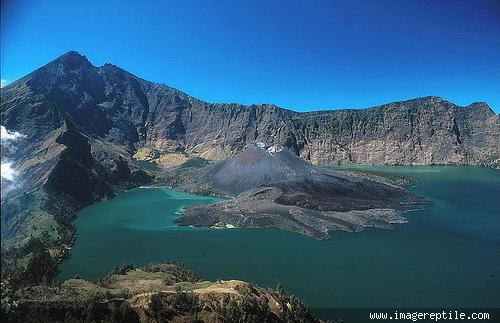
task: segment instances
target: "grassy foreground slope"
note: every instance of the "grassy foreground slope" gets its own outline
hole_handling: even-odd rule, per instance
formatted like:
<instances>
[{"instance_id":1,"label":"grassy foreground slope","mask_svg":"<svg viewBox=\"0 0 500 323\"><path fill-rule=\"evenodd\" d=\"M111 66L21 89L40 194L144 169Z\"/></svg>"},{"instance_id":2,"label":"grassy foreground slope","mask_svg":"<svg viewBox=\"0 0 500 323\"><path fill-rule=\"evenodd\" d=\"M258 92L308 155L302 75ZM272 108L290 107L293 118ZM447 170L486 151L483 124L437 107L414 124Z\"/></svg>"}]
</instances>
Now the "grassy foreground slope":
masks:
<instances>
[{"instance_id":1,"label":"grassy foreground slope","mask_svg":"<svg viewBox=\"0 0 500 323\"><path fill-rule=\"evenodd\" d=\"M3 313L4 319L11 322L179 322L320 322L305 305L294 296L286 294L280 285L277 290L266 289L239 280L221 281L201 281L195 273L183 265L171 262L160 264L150 264L139 268L129 265L115 269L109 275L95 283L75 277L57 285L38 285L20 289L2 299ZM3 282L2 290L10 288Z\"/></svg>"}]
</instances>

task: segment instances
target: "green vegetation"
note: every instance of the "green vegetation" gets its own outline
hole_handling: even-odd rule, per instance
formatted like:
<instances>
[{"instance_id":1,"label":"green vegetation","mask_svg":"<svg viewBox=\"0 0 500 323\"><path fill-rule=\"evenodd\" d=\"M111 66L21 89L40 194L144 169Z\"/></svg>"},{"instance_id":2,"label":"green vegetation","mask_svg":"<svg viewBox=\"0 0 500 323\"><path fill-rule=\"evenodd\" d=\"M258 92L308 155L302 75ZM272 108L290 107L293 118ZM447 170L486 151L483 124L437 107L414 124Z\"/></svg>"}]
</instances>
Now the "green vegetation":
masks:
<instances>
[{"instance_id":1,"label":"green vegetation","mask_svg":"<svg viewBox=\"0 0 500 323\"><path fill-rule=\"evenodd\" d=\"M148 161L155 164L163 166L177 166L182 164L188 160L188 158L186 154L182 152L169 152L171 153L162 152L156 149L147 147L141 147L136 152L133 157L138 161Z\"/></svg>"},{"instance_id":2,"label":"green vegetation","mask_svg":"<svg viewBox=\"0 0 500 323\"><path fill-rule=\"evenodd\" d=\"M135 160L136 164L142 168L149 171L156 172L160 171L161 169L156 163L146 160Z\"/></svg>"},{"instance_id":3,"label":"green vegetation","mask_svg":"<svg viewBox=\"0 0 500 323\"><path fill-rule=\"evenodd\" d=\"M2 227L10 228L17 233L7 233L7 239L2 240L2 281L9 280L13 289L43 283L51 283L57 272L57 263L65 257L74 238L74 228L71 222L74 218L75 210L65 198L47 193L44 189L39 189L9 200L2 205L2 222ZM36 225L29 223L37 223Z\"/></svg>"},{"instance_id":4,"label":"green vegetation","mask_svg":"<svg viewBox=\"0 0 500 323\"><path fill-rule=\"evenodd\" d=\"M183 264L175 261L161 263L151 263L141 267L137 268L131 264L126 265L119 267L115 267L111 273L98 281L98 285L103 287L116 289L125 288L132 290L139 290L143 291L152 290L160 290L165 288L165 286L171 286L178 283L186 286L196 286L194 283L199 281L199 279L195 272L194 272Z\"/></svg>"},{"instance_id":5,"label":"green vegetation","mask_svg":"<svg viewBox=\"0 0 500 323\"><path fill-rule=\"evenodd\" d=\"M290 322L304 322L304 318L314 318L314 316L304 303L300 301L297 297L291 294L287 294L281 282L277 287L275 294L278 301L282 306L283 310L283 314L285 321Z\"/></svg>"},{"instance_id":6,"label":"green vegetation","mask_svg":"<svg viewBox=\"0 0 500 323\"><path fill-rule=\"evenodd\" d=\"M386 171L363 169L352 167L353 168L345 167L339 168L335 166L326 166L333 169L344 171L354 175L365 177L371 179L384 181L389 183L395 185L405 188L418 186L422 183L418 177L409 175Z\"/></svg>"},{"instance_id":7,"label":"green vegetation","mask_svg":"<svg viewBox=\"0 0 500 323\"><path fill-rule=\"evenodd\" d=\"M209 164L209 161L203 158L199 157L195 157L189 159L180 166L181 170L183 168L187 168L191 167L198 168L203 167Z\"/></svg>"},{"instance_id":8,"label":"green vegetation","mask_svg":"<svg viewBox=\"0 0 500 323\"><path fill-rule=\"evenodd\" d=\"M195 282L200 280L199 279L196 273L182 263L174 261L162 263L151 263L142 267L141 270L146 272L153 273L159 273L157 272L166 273L170 273L181 281Z\"/></svg>"}]
</instances>

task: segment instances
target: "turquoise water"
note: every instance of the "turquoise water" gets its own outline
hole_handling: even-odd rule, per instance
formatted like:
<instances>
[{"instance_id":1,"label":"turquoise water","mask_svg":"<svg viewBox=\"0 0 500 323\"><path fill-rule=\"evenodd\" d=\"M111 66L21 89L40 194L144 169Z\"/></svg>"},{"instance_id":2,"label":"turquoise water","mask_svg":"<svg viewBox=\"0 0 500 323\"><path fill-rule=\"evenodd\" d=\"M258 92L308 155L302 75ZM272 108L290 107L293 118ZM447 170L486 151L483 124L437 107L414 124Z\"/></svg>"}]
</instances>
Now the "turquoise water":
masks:
<instances>
[{"instance_id":1,"label":"turquoise water","mask_svg":"<svg viewBox=\"0 0 500 323\"><path fill-rule=\"evenodd\" d=\"M428 209L407 213L408 224L398 226L394 232L372 229L357 233L335 233L332 240L318 241L298 234L271 229L200 229L173 226L172 221L180 208L193 204L215 202L215 198L199 197L160 188L131 190L111 200L96 204L81 211L75 222L78 236L69 259L61 264L59 279L69 278L77 274L84 278L95 280L109 272L114 266L129 263L141 264L171 259L184 262L206 279L240 279L272 287L281 281L287 290L297 295L313 308L372 307L498 307L500 300L500 171L473 167L437 167L368 167L375 169L418 175L423 184L413 190L433 201Z\"/></svg>"}]
</instances>

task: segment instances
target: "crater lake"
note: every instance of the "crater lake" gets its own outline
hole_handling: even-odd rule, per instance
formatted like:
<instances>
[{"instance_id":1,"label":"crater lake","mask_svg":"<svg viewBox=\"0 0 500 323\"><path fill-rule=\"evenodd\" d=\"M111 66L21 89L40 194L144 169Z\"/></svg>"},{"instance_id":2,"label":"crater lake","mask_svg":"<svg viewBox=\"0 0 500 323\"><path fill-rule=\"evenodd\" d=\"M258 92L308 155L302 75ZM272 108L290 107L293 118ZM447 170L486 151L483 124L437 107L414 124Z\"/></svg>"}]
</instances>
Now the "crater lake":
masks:
<instances>
[{"instance_id":1,"label":"crater lake","mask_svg":"<svg viewBox=\"0 0 500 323\"><path fill-rule=\"evenodd\" d=\"M128 191L113 199L95 204L80 211L76 220L77 239L71 251L71 257L60 265L59 279L63 280L78 275L83 278L94 280L104 276L116 266L131 263L138 265L165 260L176 260L184 263L194 270L204 279L240 279L273 288L282 282L286 290L296 295L312 308L389 307L496 307L500 301L500 171L488 168L435 166L423 167L360 166L355 168L406 174L419 177L421 184L410 189L431 201L426 209L404 213L410 223L399 225L392 231L369 229L359 233L333 232L333 239L320 241L298 234L272 229L207 229L176 226L173 222L183 207L195 204L217 202L219 198L194 196L165 188L139 188Z\"/></svg>"}]
</instances>

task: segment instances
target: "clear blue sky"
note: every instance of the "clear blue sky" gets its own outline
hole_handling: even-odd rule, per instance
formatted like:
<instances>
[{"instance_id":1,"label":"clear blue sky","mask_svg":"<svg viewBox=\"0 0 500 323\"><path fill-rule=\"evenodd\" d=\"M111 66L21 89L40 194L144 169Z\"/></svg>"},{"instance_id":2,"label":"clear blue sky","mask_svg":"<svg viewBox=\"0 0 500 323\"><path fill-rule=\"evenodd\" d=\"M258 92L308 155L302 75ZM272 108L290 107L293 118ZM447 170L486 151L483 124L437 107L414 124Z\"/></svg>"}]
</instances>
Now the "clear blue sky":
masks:
<instances>
[{"instance_id":1,"label":"clear blue sky","mask_svg":"<svg viewBox=\"0 0 500 323\"><path fill-rule=\"evenodd\" d=\"M491 0L449 1L429 0L323 1L111 1L2 0L1 27L1 78L12 82L69 50L77 50L98 66L110 62L148 80L170 85L208 102L271 103L299 111L348 107L364 107L427 95L438 95L463 106L475 101L487 101L495 111L500 112L500 1Z\"/></svg>"}]
</instances>

